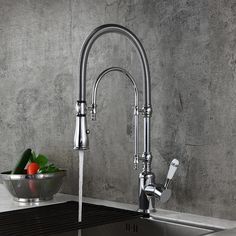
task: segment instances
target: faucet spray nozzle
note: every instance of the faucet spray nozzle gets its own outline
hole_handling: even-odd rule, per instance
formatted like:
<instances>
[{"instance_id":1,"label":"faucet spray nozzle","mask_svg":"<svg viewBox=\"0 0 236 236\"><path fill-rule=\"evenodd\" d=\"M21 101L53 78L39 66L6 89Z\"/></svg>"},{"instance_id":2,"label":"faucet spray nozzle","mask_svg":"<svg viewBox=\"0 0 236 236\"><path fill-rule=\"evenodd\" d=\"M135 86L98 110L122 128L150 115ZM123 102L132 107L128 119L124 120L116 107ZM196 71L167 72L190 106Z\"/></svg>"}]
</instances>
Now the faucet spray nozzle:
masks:
<instances>
[{"instance_id":1,"label":"faucet spray nozzle","mask_svg":"<svg viewBox=\"0 0 236 236\"><path fill-rule=\"evenodd\" d=\"M77 101L76 106L76 125L74 139L74 149L81 150L85 150L89 148L88 135L87 123L86 116L86 102L84 101Z\"/></svg>"}]
</instances>

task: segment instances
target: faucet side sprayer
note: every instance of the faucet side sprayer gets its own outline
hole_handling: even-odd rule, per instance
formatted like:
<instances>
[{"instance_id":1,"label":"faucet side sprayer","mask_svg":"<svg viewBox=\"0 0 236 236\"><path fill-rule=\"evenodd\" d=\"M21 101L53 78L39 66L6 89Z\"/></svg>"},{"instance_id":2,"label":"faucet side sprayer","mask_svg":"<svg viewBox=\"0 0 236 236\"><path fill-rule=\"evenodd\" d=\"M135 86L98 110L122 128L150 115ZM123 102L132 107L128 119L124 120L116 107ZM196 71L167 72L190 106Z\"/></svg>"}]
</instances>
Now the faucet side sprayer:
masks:
<instances>
[{"instance_id":1,"label":"faucet side sprayer","mask_svg":"<svg viewBox=\"0 0 236 236\"><path fill-rule=\"evenodd\" d=\"M158 199L162 201L168 200L170 196L170 192L167 188L171 179L168 179L164 185L157 185L155 182L155 176L151 171L151 167L152 155L150 149L150 120L152 113L150 79L150 72L147 57L144 49L141 43L135 34L128 29L122 26L114 24L107 24L98 27L88 36L83 45L81 50L80 57L79 89L79 99L76 104L76 124L74 140L74 149L81 150L85 150L89 148L88 136L89 130L87 129L86 112L89 109L86 104L86 77L87 65L89 53L95 41L101 36L108 33L117 33L126 36L133 44L139 56L142 67L143 77L143 108L137 111L142 114L144 127L143 132L144 137L143 152L141 156L137 155L134 160L137 164L138 160L141 160L143 164L143 169L139 177L139 211L146 213L149 212L149 201L154 202L153 199ZM93 102L91 109L93 117L95 117L96 111L96 103ZM101 73L97 81L99 82L104 75L109 72L110 68ZM173 160L172 162L176 163L175 167L171 164L169 172L176 170L178 162ZM120 68L116 70L126 74L128 78L130 74ZM173 175L169 174L169 177L173 178L174 172ZM137 146L134 151L137 152ZM117 66L112 68L118 68Z\"/></svg>"},{"instance_id":2,"label":"faucet side sprayer","mask_svg":"<svg viewBox=\"0 0 236 236\"><path fill-rule=\"evenodd\" d=\"M123 74L131 83L133 87L134 93L134 111L133 111L135 127L134 130L134 154L133 158L134 162L134 169L138 169L139 155L139 92L135 81L131 74L126 70L120 67L110 67L101 72L97 78L93 86L92 93L92 101L91 106L87 108L90 110L91 120L95 121L96 120L97 106L96 99L97 101L97 92L98 86L100 82L105 76L106 75L111 72L119 72Z\"/></svg>"}]
</instances>

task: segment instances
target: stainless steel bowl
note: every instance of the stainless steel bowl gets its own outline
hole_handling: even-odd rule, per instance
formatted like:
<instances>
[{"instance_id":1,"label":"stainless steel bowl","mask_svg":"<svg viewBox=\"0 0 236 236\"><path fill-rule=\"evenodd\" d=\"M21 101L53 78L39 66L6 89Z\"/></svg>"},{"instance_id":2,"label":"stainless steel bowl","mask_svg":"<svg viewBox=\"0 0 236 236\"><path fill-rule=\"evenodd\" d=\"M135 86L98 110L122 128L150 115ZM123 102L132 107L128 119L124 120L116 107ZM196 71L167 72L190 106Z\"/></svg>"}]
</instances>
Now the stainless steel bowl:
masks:
<instances>
[{"instance_id":1,"label":"stainless steel bowl","mask_svg":"<svg viewBox=\"0 0 236 236\"><path fill-rule=\"evenodd\" d=\"M4 185L13 197L14 200L21 202L36 202L50 200L52 199L54 194L58 192L63 182L63 178L66 174L66 170L61 170L55 173L41 174L30 175L22 174L11 174L11 171L1 173L1 177Z\"/></svg>"}]
</instances>

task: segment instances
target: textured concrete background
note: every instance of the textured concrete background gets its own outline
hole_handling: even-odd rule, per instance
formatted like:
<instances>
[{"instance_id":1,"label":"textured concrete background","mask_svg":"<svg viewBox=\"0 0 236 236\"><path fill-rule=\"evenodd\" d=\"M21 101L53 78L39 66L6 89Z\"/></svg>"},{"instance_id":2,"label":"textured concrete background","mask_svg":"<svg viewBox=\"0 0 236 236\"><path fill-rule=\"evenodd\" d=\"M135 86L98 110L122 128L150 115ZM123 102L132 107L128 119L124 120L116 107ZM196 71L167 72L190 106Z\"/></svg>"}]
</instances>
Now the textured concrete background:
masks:
<instances>
[{"instance_id":1,"label":"textured concrete background","mask_svg":"<svg viewBox=\"0 0 236 236\"><path fill-rule=\"evenodd\" d=\"M168 163L174 158L179 158L181 165L172 184L173 196L167 204L157 206L169 209L231 219L236 219L236 49L236 4L234 0L182 0L178 1L170 0L95 0L0 0L0 167L0 171L11 169L25 148L30 147L49 156L50 160L59 166L68 169L68 175L63 186L63 192L77 194L78 162L78 154L72 150L75 117L73 111L77 96L79 51L86 36L96 27L105 23L117 23L128 27L139 37L146 50L150 65L152 81L152 99L153 105L152 136L153 169L159 182L163 182L168 168ZM98 92L98 122L88 123L91 130L90 141L91 150L86 153L85 166L84 195L97 198L132 203L137 202L137 194L138 172L132 170L133 141L132 118L133 93L129 84L118 73L113 73L102 82ZM92 49L89 59L87 89L89 103L92 84L96 76L108 66L121 66L127 69L136 79L141 90L142 84L140 65L134 49L124 37L112 34L99 39ZM140 140L140 152L142 152L142 140Z\"/></svg>"}]
</instances>

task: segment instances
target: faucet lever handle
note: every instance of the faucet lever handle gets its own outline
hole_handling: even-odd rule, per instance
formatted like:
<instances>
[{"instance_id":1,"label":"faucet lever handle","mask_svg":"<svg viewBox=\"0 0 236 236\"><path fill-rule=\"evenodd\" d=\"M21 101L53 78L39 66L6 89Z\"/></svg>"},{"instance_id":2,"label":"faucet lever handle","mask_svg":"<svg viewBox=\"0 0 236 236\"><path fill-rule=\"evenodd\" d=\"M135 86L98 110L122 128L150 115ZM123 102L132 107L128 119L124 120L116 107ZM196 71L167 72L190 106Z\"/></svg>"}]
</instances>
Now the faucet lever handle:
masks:
<instances>
[{"instance_id":1,"label":"faucet lever handle","mask_svg":"<svg viewBox=\"0 0 236 236\"><path fill-rule=\"evenodd\" d=\"M173 177L179 165L179 161L177 159L173 159L170 165L167 176L166 181L164 185L164 189L165 188L167 189L169 184Z\"/></svg>"}]
</instances>

